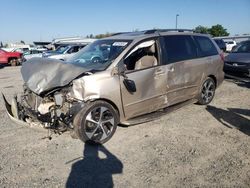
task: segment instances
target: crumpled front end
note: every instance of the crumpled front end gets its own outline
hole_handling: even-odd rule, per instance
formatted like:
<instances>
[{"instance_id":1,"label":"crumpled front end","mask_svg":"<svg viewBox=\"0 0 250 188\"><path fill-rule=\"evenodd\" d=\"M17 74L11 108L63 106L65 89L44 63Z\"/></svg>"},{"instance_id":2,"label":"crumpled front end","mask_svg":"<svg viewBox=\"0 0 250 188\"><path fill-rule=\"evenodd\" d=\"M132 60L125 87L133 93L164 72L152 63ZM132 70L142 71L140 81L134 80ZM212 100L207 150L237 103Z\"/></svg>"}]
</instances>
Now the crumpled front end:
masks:
<instances>
[{"instance_id":1,"label":"crumpled front end","mask_svg":"<svg viewBox=\"0 0 250 188\"><path fill-rule=\"evenodd\" d=\"M7 101L3 94L3 97L8 115L11 119L20 124L38 124L46 128L50 128L60 132L73 128L73 118L74 116L84 104L81 100L71 97L70 95L72 88L72 81L80 76L84 76L88 70L78 65L74 65L70 63L63 62L59 60L55 60L46 58L33 58L22 64L21 71L24 83L23 93L16 96L12 99L11 104Z\"/></svg>"},{"instance_id":2,"label":"crumpled front end","mask_svg":"<svg viewBox=\"0 0 250 188\"><path fill-rule=\"evenodd\" d=\"M5 96L3 94L3 97L8 115L13 121L19 124L26 125L28 124L33 125L39 125L45 128L52 129L58 133L73 129L73 120L74 116L84 105L84 103L71 98L67 95L70 91L71 87L66 87L47 95L42 97L36 94L29 89L24 87L24 93L13 98L11 104L7 101Z\"/></svg>"}]
</instances>

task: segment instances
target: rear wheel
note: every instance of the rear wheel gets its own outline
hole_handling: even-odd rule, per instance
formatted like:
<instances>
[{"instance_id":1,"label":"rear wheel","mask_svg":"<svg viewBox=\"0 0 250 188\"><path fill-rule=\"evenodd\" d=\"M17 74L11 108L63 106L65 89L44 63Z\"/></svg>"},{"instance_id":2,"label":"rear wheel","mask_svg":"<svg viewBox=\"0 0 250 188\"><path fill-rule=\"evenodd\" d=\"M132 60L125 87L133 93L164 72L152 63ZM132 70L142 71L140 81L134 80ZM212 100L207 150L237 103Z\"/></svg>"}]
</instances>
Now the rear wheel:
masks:
<instances>
[{"instance_id":1,"label":"rear wheel","mask_svg":"<svg viewBox=\"0 0 250 188\"><path fill-rule=\"evenodd\" d=\"M203 83L201 89L201 90L198 97L198 104L204 105L209 104L212 100L214 96L215 92L215 88L216 88L214 80L212 78L208 77Z\"/></svg>"},{"instance_id":2,"label":"rear wheel","mask_svg":"<svg viewBox=\"0 0 250 188\"><path fill-rule=\"evenodd\" d=\"M86 104L84 107L76 116L74 120L74 128L75 132L79 139L80 139L84 142L86 142L94 144L102 144L106 142L112 137L116 130L118 122L118 115L116 111L112 105L104 101L96 101Z\"/></svg>"}]
</instances>

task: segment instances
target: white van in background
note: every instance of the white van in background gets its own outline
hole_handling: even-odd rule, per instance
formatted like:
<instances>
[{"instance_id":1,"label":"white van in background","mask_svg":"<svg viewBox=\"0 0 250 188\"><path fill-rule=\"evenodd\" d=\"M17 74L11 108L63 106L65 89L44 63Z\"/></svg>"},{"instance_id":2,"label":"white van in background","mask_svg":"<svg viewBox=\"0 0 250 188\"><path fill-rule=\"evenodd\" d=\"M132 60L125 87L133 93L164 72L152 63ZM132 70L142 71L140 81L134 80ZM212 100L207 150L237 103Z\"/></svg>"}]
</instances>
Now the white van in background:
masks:
<instances>
[{"instance_id":1,"label":"white van in background","mask_svg":"<svg viewBox=\"0 0 250 188\"><path fill-rule=\"evenodd\" d=\"M227 52L231 52L233 47L236 46L236 42L233 40L224 40L226 44L226 50Z\"/></svg>"}]
</instances>

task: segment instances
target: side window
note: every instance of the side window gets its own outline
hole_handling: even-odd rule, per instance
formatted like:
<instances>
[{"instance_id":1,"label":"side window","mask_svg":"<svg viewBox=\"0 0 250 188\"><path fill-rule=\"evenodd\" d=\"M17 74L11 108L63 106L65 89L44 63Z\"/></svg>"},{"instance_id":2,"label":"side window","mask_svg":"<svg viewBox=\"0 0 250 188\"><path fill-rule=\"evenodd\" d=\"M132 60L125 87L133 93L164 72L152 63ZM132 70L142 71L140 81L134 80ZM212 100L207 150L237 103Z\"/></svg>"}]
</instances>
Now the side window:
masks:
<instances>
[{"instance_id":1,"label":"side window","mask_svg":"<svg viewBox=\"0 0 250 188\"><path fill-rule=\"evenodd\" d=\"M75 53L79 51L79 46L75 46L74 48L73 46L72 53Z\"/></svg>"},{"instance_id":2,"label":"side window","mask_svg":"<svg viewBox=\"0 0 250 188\"><path fill-rule=\"evenodd\" d=\"M79 46L79 50L85 47L86 46Z\"/></svg>"},{"instance_id":3,"label":"side window","mask_svg":"<svg viewBox=\"0 0 250 188\"><path fill-rule=\"evenodd\" d=\"M70 48L67 52L69 54L78 52L79 47L78 46L74 46Z\"/></svg>"},{"instance_id":4,"label":"side window","mask_svg":"<svg viewBox=\"0 0 250 188\"><path fill-rule=\"evenodd\" d=\"M167 61L167 63L171 63L185 60L192 59L197 57L197 50L193 40L190 36L180 35L176 35L170 36L172 35L168 36L165 36L163 37L164 45L166 52L165 57L165 61Z\"/></svg>"},{"instance_id":5,"label":"side window","mask_svg":"<svg viewBox=\"0 0 250 188\"><path fill-rule=\"evenodd\" d=\"M146 41L139 44L135 46L125 58L124 61L125 67L126 65L127 70L137 70L149 68L157 65L158 64L158 60L157 57L158 57L156 41L154 40L149 40L151 41Z\"/></svg>"},{"instance_id":6,"label":"side window","mask_svg":"<svg viewBox=\"0 0 250 188\"><path fill-rule=\"evenodd\" d=\"M208 37L198 36L194 36L194 38L196 41L199 47L200 51L200 52L199 56L204 57L204 56L208 56L217 55L218 53L218 52L215 46L212 42Z\"/></svg>"}]
</instances>

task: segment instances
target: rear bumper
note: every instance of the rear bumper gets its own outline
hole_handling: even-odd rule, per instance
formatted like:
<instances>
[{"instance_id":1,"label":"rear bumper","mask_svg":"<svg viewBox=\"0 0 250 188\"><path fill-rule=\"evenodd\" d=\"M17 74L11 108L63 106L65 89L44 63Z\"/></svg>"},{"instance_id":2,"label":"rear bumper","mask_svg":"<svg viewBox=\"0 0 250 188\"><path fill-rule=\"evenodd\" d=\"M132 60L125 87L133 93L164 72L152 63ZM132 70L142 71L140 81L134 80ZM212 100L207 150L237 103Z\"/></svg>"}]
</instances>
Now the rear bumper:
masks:
<instances>
[{"instance_id":1,"label":"rear bumper","mask_svg":"<svg viewBox=\"0 0 250 188\"><path fill-rule=\"evenodd\" d=\"M0 64L5 65L9 63L6 61L1 61Z\"/></svg>"}]
</instances>

